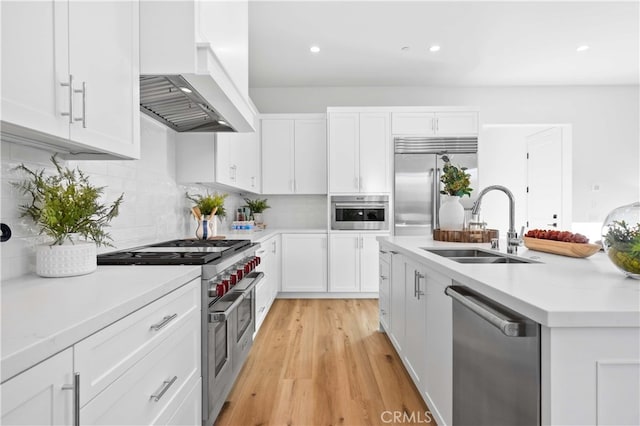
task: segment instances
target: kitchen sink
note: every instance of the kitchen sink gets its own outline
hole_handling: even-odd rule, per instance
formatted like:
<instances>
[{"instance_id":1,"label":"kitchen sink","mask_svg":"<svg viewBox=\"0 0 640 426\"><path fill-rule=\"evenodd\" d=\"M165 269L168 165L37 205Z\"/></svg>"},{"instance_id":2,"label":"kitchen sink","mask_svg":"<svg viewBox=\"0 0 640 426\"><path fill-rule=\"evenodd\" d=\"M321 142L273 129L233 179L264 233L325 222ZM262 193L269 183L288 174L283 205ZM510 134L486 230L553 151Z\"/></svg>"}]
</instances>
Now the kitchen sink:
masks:
<instances>
[{"instance_id":1,"label":"kitchen sink","mask_svg":"<svg viewBox=\"0 0 640 426\"><path fill-rule=\"evenodd\" d=\"M493 252L476 249L431 249L423 248L423 250L445 257L451 258L452 257L470 257L474 258L481 257L485 258L488 257L501 257L500 253Z\"/></svg>"},{"instance_id":2,"label":"kitchen sink","mask_svg":"<svg viewBox=\"0 0 640 426\"><path fill-rule=\"evenodd\" d=\"M442 256L459 263L470 264L511 264L534 263L540 263L534 260L518 257L508 256L501 253L478 249L441 249L421 248L425 251Z\"/></svg>"}]
</instances>

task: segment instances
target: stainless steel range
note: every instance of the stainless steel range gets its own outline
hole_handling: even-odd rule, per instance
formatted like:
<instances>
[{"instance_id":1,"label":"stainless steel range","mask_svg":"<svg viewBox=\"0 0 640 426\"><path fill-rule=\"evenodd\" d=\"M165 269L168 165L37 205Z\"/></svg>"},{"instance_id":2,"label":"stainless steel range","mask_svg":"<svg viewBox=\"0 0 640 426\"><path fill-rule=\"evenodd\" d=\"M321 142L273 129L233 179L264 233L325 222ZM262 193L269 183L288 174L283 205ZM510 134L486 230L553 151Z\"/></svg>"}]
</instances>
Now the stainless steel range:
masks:
<instances>
[{"instance_id":1,"label":"stainless steel range","mask_svg":"<svg viewBox=\"0 0 640 426\"><path fill-rule=\"evenodd\" d=\"M253 271L260 262L260 258L255 254L260 245L249 240L174 240L161 243L99 255L98 264L105 265L124 264L141 265L202 265L202 340L203 426L209 426L214 423L252 346L255 327L255 287L263 278L263 273Z\"/></svg>"}]
</instances>

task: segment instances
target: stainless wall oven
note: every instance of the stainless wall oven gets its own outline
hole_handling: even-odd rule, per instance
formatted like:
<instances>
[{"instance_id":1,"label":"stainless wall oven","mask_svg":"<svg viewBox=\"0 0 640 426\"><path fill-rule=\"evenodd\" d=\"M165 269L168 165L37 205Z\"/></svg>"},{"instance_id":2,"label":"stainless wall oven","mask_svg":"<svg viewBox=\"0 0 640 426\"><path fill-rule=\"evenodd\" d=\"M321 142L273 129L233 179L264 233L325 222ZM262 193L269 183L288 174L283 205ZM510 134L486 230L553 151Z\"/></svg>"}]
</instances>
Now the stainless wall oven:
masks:
<instances>
[{"instance_id":1,"label":"stainless wall oven","mask_svg":"<svg viewBox=\"0 0 640 426\"><path fill-rule=\"evenodd\" d=\"M336 230L389 230L389 197L385 195L379 196L331 196L331 229Z\"/></svg>"}]
</instances>

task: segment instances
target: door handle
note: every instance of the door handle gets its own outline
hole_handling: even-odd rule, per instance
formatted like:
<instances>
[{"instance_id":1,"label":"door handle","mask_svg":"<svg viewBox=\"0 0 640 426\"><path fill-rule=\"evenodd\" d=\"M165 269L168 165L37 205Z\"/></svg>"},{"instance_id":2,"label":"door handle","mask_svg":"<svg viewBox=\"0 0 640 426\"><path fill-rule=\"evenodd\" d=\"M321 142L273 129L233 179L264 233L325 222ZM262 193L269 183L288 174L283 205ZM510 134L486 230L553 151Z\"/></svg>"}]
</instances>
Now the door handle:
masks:
<instances>
[{"instance_id":1,"label":"door handle","mask_svg":"<svg viewBox=\"0 0 640 426\"><path fill-rule=\"evenodd\" d=\"M68 116L69 118L69 124L73 124L73 95L74 91L73 86L73 75L70 74L68 83L61 83L59 84L63 87L67 87L68 89L69 103L69 112L62 112L61 115L64 116Z\"/></svg>"},{"instance_id":2,"label":"door handle","mask_svg":"<svg viewBox=\"0 0 640 426\"><path fill-rule=\"evenodd\" d=\"M75 372L73 379L73 384L69 385L63 385L61 390L72 390L74 394L73 413L73 426L80 426L80 373Z\"/></svg>"},{"instance_id":3,"label":"door handle","mask_svg":"<svg viewBox=\"0 0 640 426\"><path fill-rule=\"evenodd\" d=\"M81 93L82 95L82 116L78 118L74 117L73 121L81 121L82 123L82 127L86 129L86 83L84 80L82 83L82 88L80 89L74 89L73 92L76 93Z\"/></svg>"}]
</instances>

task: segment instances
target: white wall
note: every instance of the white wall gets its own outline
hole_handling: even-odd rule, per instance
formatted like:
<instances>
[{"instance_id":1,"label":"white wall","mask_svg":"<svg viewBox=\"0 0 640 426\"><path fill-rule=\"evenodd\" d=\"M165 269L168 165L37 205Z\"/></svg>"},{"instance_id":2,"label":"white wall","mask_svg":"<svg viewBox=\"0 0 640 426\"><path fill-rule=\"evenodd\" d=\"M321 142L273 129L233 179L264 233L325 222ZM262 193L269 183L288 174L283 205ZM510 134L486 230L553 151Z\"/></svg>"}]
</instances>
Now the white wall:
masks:
<instances>
[{"instance_id":1,"label":"white wall","mask_svg":"<svg viewBox=\"0 0 640 426\"><path fill-rule=\"evenodd\" d=\"M640 199L640 135L639 86L595 86L551 87L490 87L486 88L438 87L322 87L254 88L250 90L251 97L262 113L291 113L324 112L328 106L451 106L456 105L479 107L481 124L531 124L567 123L573 125L573 222L602 222L609 211L616 207ZM600 191L591 191L592 186L598 184Z\"/></svg>"},{"instance_id":2,"label":"white wall","mask_svg":"<svg viewBox=\"0 0 640 426\"><path fill-rule=\"evenodd\" d=\"M78 167L88 174L93 184L106 187L106 200L112 201L123 191L125 195L119 216L114 219L108 231L114 240L112 244L117 248L125 248L173 239L195 236L196 222L189 213L190 203L185 197L185 192L202 193L207 189L200 186L186 186L175 184L175 149L175 132L143 115L141 121L141 159L136 161L69 161L65 163L70 167ZM34 246L47 239L37 236L37 231L28 220L19 217L18 205L27 201L10 183L19 180L23 176L12 169L22 163L33 169L52 169L50 158L52 154L47 151L2 141L1 162L2 181L1 192L1 220L12 228L13 237L0 245L2 264L2 281L34 270L35 261ZM230 194L225 203L226 210L231 213L245 202L236 194ZM114 250L108 247L100 247L99 252ZM228 222L219 225L221 229L229 226Z\"/></svg>"}]
</instances>

